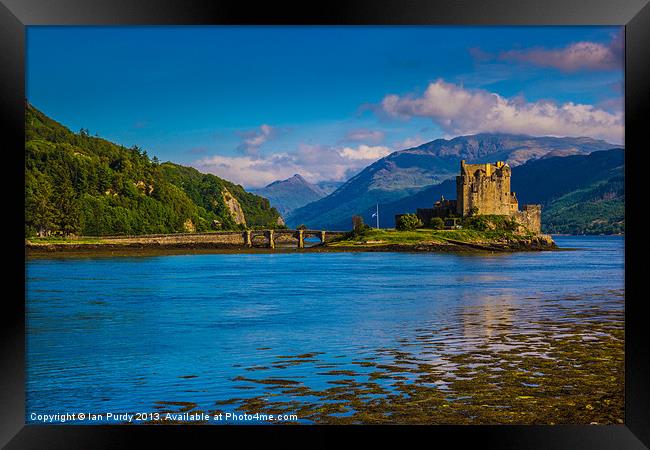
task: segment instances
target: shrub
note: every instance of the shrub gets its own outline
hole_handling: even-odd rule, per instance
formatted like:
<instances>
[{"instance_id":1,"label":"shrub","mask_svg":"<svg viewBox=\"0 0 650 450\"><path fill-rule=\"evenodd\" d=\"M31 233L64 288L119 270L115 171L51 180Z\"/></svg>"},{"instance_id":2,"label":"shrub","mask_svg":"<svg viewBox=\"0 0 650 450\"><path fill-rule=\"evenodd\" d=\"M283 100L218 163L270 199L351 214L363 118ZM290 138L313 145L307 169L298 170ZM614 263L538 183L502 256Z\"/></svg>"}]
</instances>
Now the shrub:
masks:
<instances>
[{"instance_id":1,"label":"shrub","mask_svg":"<svg viewBox=\"0 0 650 450\"><path fill-rule=\"evenodd\" d=\"M397 218L396 225L396 229L402 231L408 231L416 229L418 227L422 226L422 222L419 219L415 214L403 214Z\"/></svg>"},{"instance_id":2,"label":"shrub","mask_svg":"<svg viewBox=\"0 0 650 450\"><path fill-rule=\"evenodd\" d=\"M435 230L439 230L444 229L444 222L442 218L438 217L433 217L429 222L429 227Z\"/></svg>"},{"instance_id":3,"label":"shrub","mask_svg":"<svg viewBox=\"0 0 650 450\"><path fill-rule=\"evenodd\" d=\"M487 219L483 216L478 216L472 215L474 216L469 216L464 219L462 223L463 228L471 230L481 231L485 231L490 228Z\"/></svg>"},{"instance_id":4,"label":"shrub","mask_svg":"<svg viewBox=\"0 0 650 450\"><path fill-rule=\"evenodd\" d=\"M465 218L462 223L463 228L472 230L481 231L493 230L502 231L515 231L519 226L515 219L511 217L500 215L477 215L471 216Z\"/></svg>"}]
</instances>

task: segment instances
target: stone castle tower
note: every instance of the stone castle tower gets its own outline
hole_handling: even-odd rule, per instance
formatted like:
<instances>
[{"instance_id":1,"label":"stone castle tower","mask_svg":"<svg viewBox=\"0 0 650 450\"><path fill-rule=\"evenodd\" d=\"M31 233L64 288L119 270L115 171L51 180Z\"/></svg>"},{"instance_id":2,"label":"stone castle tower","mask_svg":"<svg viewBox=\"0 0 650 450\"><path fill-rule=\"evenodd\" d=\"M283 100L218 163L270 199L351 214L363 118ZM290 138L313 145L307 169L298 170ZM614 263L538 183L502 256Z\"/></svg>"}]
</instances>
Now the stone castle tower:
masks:
<instances>
[{"instance_id":1,"label":"stone castle tower","mask_svg":"<svg viewBox=\"0 0 650 450\"><path fill-rule=\"evenodd\" d=\"M450 220L455 226L457 217L464 217L472 215L496 215L509 216L515 219L521 226L534 233L541 233L541 205L523 205L520 211L515 192L511 192L511 168L503 161L481 164L467 164L461 160L460 174L456 178L456 200L447 200L442 198L434 204L432 208L418 208L416 215L426 225L434 216Z\"/></svg>"},{"instance_id":2,"label":"stone castle tower","mask_svg":"<svg viewBox=\"0 0 650 450\"><path fill-rule=\"evenodd\" d=\"M457 187L457 215L466 216L470 214L511 215L518 210L518 203L515 193L511 192L511 170L509 166L500 160L495 163L477 164L467 164L462 159L460 175L456 177Z\"/></svg>"}]
</instances>

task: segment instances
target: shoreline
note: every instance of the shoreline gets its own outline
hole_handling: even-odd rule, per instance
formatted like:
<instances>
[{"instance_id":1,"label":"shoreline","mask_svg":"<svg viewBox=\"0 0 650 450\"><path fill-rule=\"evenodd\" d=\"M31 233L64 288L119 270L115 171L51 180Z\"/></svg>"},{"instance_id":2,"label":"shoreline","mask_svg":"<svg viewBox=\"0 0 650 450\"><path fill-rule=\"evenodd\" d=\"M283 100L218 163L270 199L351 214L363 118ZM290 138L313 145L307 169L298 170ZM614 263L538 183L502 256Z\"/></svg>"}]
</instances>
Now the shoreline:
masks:
<instances>
[{"instance_id":1,"label":"shoreline","mask_svg":"<svg viewBox=\"0 0 650 450\"><path fill-rule=\"evenodd\" d=\"M450 239L444 242L394 243L362 243L354 244L331 242L299 248L293 245L277 245L274 249L263 246L244 246L237 244L229 244L198 242L162 242L117 243L113 242L57 243L37 243L25 241L25 254L27 258L37 258L59 256L144 256L198 254L271 254L294 253L329 253L352 252L400 252L423 253L455 253L466 254L562 251L571 249L559 248L549 236L539 235L525 240L502 242L464 242Z\"/></svg>"}]
</instances>

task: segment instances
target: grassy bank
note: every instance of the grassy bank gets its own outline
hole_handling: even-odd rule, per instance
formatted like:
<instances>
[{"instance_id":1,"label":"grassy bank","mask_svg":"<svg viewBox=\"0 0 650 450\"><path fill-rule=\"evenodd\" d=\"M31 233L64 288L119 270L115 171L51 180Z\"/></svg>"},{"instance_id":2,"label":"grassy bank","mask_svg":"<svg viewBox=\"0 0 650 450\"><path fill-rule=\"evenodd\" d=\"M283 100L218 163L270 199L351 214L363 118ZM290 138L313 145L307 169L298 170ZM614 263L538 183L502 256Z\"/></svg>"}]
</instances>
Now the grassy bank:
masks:
<instances>
[{"instance_id":1,"label":"grassy bank","mask_svg":"<svg viewBox=\"0 0 650 450\"><path fill-rule=\"evenodd\" d=\"M490 250L522 249L528 247L544 247L551 248L556 246L549 236L528 234L520 234L509 231L496 230L486 231L481 231L465 229L461 230L446 230L418 229L410 231L400 231L393 229L377 229L371 228L359 233L352 233L341 239L328 243L328 247L366 248L394 246L411 247L417 249L422 246L437 247L464 247L479 248L484 247Z\"/></svg>"},{"instance_id":2,"label":"grassy bank","mask_svg":"<svg viewBox=\"0 0 650 450\"><path fill-rule=\"evenodd\" d=\"M26 240L26 244L44 245L59 244L65 245L84 244L100 244L104 242L102 238L98 237L32 237L27 239Z\"/></svg>"}]
</instances>

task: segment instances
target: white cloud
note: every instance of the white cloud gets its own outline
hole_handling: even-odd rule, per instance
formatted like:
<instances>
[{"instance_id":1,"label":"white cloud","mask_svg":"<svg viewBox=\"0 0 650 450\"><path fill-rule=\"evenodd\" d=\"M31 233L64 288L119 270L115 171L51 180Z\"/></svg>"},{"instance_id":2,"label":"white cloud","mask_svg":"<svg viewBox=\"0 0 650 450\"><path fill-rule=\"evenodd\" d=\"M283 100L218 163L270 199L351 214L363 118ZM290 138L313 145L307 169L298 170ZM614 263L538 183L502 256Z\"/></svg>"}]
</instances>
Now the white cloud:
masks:
<instances>
[{"instance_id":1,"label":"white cloud","mask_svg":"<svg viewBox=\"0 0 650 450\"><path fill-rule=\"evenodd\" d=\"M588 41L575 42L565 47L557 49L535 48L523 50L512 50L501 53L498 58L505 61L519 61L543 67L553 67L566 72L574 72L580 70L623 70L623 47L622 34L618 32L608 44Z\"/></svg>"},{"instance_id":2,"label":"white cloud","mask_svg":"<svg viewBox=\"0 0 650 450\"><path fill-rule=\"evenodd\" d=\"M317 182L325 180L344 181L376 160L392 152L388 147L361 145L354 147L334 147L302 144L293 152L276 153L267 156L261 155L227 156L215 155L204 158L195 162L194 166L202 170L248 187L262 187L276 180L288 178L297 172L310 182Z\"/></svg>"},{"instance_id":3,"label":"white cloud","mask_svg":"<svg viewBox=\"0 0 650 450\"><path fill-rule=\"evenodd\" d=\"M267 158L263 158L248 156L234 156L236 157L216 155L210 156L197 161L194 165L211 173L233 182L247 186L258 187L266 185L275 180L287 178L296 173L298 168L291 160L287 154L275 154Z\"/></svg>"},{"instance_id":4,"label":"white cloud","mask_svg":"<svg viewBox=\"0 0 650 450\"><path fill-rule=\"evenodd\" d=\"M351 160L356 160L373 161L383 157L391 153L389 148L382 146L370 146L362 144L356 148L346 147L340 150L339 152L342 157Z\"/></svg>"},{"instance_id":5,"label":"white cloud","mask_svg":"<svg viewBox=\"0 0 650 450\"><path fill-rule=\"evenodd\" d=\"M445 131L454 135L484 132L498 132L537 135L562 136L586 136L603 139L616 143L623 143L624 121L622 112L608 112L590 105L569 102L561 104L549 101L541 101L529 102L520 97L507 98L495 93L480 89L471 90L440 79L430 84L422 95L401 96L397 95L388 95L381 101L381 110L388 115L394 117L408 118L416 116L430 118Z\"/></svg>"},{"instance_id":6,"label":"white cloud","mask_svg":"<svg viewBox=\"0 0 650 450\"><path fill-rule=\"evenodd\" d=\"M246 155L257 156L259 151L259 147L268 141L275 133L275 129L269 125L263 123L259 128L237 133L243 138L243 142L236 149Z\"/></svg>"},{"instance_id":7,"label":"white cloud","mask_svg":"<svg viewBox=\"0 0 650 450\"><path fill-rule=\"evenodd\" d=\"M551 67L566 72L573 72L581 70L595 71L608 70L623 70L623 60L624 48L622 31L613 34L610 42L581 41L571 43L561 48L551 48L537 47L503 51L497 54L486 52L479 48L470 48L469 53L477 63L482 63L497 60L508 62L515 61L541 67Z\"/></svg>"}]
</instances>

